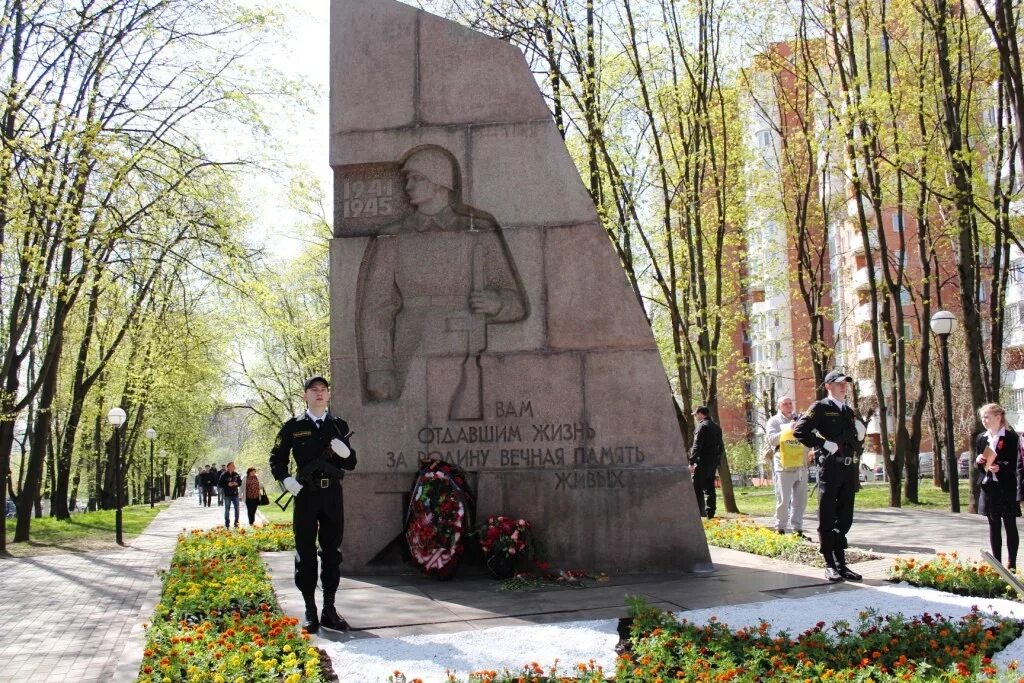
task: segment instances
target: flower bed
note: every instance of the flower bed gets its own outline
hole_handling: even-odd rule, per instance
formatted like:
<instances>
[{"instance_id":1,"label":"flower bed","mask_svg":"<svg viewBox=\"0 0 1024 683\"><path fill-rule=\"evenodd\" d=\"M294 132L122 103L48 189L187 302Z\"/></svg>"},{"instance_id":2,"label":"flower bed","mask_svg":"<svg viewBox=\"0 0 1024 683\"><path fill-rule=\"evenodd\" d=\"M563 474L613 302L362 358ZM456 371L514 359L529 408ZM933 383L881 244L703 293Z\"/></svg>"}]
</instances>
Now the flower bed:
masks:
<instances>
[{"instance_id":1,"label":"flower bed","mask_svg":"<svg viewBox=\"0 0 1024 683\"><path fill-rule=\"evenodd\" d=\"M603 683L607 680L604 670L592 660L588 663L578 663L571 672L560 672L557 662L546 670L536 662L524 666L518 671L513 672L507 671L483 670L470 673L464 683ZM388 679L388 683L424 683L422 679L408 677L400 671L395 671ZM463 679L449 673L444 683L463 683Z\"/></svg>"},{"instance_id":2,"label":"flower bed","mask_svg":"<svg viewBox=\"0 0 1024 683\"><path fill-rule=\"evenodd\" d=\"M309 636L297 628L297 620L281 614L273 595L270 580L259 552L285 549L292 546L290 530L286 527L266 527L256 530L240 530L233 532L223 529L181 535L169 569L165 572L162 596L147 632L146 647L138 681L142 683L177 681L224 683L229 680L256 683L311 681L315 683L324 681L320 652L308 644Z\"/></svg>"},{"instance_id":3,"label":"flower bed","mask_svg":"<svg viewBox=\"0 0 1024 683\"><path fill-rule=\"evenodd\" d=\"M1022 629L1017 622L986 617L975 611L959 619L927 614L909 620L899 615L882 616L863 611L857 624L840 621L828 626L823 622L794 637L788 634L772 635L766 622L753 629L730 630L727 625L713 622L705 626L676 622L672 615L645 607L634 621L631 642L632 652L619 656L616 679L617 683L651 683L656 680L721 681L932 681L965 682L996 677L997 671L991 664L991 656L1017 637Z\"/></svg>"},{"instance_id":4,"label":"flower bed","mask_svg":"<svg viewBox=\"0 0 1024 683\"><path fill-rule=\"evenodd\" d=\"M759 525L747 519L715 519L703 519L707 542L711 545L817 567L825 567L824 561L818 550L818 546L793 534L779 534L773 529ZM846 558L849 563L853 563L878 558L877 556L854 549L847 549Z\"/></svg>"},{"instance_id":5,"label":"flower bed","mask_svg":"<svg viewBox=\"0 0 1024 683\"><path fill-rule=\"evenodd\" d=\"M956 552L950 554L938 553L933 560L920 561L914 558L895 560L889 570L888 579L895 582L904 581L915 586L932 588L960 595L976 597L1018 599L1018 594L999 574L986 563L960 560Z\"/></svg>"}]
</instances>

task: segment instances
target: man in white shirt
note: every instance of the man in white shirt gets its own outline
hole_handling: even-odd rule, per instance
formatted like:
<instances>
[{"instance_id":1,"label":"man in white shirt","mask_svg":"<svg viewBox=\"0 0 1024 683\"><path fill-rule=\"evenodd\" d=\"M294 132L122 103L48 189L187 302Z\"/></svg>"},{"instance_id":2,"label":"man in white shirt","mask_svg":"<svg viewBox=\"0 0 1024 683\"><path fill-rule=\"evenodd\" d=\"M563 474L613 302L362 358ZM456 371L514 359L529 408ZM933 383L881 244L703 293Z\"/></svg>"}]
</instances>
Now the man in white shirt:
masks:
<instances>
[{"instance_id":1,"label":"man in white shirt","mask_svg":"<svg viewBox=\"0 0 1024 683\"><path fill-rule=\"evenodd\" d=\"M799 416L794 412L794 399L783 395L777 402L778 412L769 419L766 427L768 444L774 449L773 466L776 506L774 524L778 533L784 534L789 527L799 536L803 537L803 518L807 501L807 467L805 449L795 438L792 433L792 424ZM783 452L784 448L790 452L797 450L802 451L798 465L788 461L784 463ZM786 443L779 442L785 433Z\"/></svg>"}]
</instances>

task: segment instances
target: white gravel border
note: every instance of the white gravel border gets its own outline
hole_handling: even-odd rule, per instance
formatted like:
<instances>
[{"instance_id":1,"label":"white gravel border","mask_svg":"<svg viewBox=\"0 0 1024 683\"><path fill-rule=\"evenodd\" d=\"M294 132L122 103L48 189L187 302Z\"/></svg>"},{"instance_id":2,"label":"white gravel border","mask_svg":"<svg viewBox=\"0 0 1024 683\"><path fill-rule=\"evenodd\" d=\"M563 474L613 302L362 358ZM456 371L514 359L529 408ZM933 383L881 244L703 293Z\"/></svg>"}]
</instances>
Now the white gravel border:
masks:
<instances>
[{"instance_id":1,"label":"white gravel border","mask_svg":"<svg viewBox=\"0 0 1024 683\"><path fill-rule=\"evenodd\" d=\"M490 628L454 633L354 640L343 643L324 642L320 645L327 650L341 682L384 683L395 670L403 672L409 679L420 678L426 683L444 683L447 669L464 679L469 672L484 669L515 671L535 661L546 669L558 659L560 671L569 671L578 663L593 659L607 671L614 671L617 620L598 620L556 624ZM771 624L773 632L786 630L795 635L812 627L820 620L830 624L838 620L856 621L860 612L871 608L881 614L901 613L908 617L928 613L956 617L967 614L975 604L983 611L1024 620L1024 604L1006 600L963 597L902 584L871 586L802 598L780 598L762 602L679 612L678 617L697 624L705 624L713 617L735 629L756 625L763 619ZM1024 640L1022 636L993 658L996 666L1004 666L1014 659L1024 663Z\"/></svg>"}]
</instances>

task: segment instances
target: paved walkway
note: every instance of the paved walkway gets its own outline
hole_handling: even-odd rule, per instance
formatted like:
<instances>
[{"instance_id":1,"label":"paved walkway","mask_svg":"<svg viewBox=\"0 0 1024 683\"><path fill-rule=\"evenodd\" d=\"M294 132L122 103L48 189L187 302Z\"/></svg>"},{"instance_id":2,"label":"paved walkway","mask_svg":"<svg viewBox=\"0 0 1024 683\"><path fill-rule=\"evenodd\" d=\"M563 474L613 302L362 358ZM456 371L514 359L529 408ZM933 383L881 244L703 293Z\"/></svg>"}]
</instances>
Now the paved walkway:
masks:
<instances>
[{"instance_id":1,"label":"paved walkway","mask_svg":"<svg viewBox=\"0 0 1024 683\"><path fill-rule=\"evenodd\" d=\"M158 570L167 567L179 532L183 529L208 528L223 523L222 508L200 508L195 497L177 499L155 517L146 530L123 549L108 552L46 555L34 558L0 559L0 663L0 681L30 681L37 683L55 681L105 682L112 680L130 635L152 612L154 591L159 592Z\"/></svg>"}]
</instances>

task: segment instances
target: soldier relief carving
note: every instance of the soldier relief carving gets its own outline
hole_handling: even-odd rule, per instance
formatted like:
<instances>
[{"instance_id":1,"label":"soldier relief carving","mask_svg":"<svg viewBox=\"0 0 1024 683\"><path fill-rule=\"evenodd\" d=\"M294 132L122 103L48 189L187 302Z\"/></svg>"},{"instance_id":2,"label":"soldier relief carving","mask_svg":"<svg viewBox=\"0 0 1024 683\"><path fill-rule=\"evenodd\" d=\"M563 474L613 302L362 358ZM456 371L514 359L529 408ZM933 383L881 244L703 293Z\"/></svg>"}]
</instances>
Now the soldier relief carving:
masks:
<instances>
[{"instance_id":1,"label":"soldier relief carving","mask_svg":"<svg viewBox=\"0 0 1024 683\"><path fill-rule=\"evenodd\" d=\"M406 196L413 211L405 217L383 226L368 246L361 265L357 323L365 401L382 402L400 398L411 361L418 356L453 356L461 359L460 380L449 405L449 420L483 420L480 356L487 348L487 332L489 325L519 322L528 316L528 302L516 268L499 226L491 215L461 202L461 179L457 161L447 150L436 146L421 146L409 151L400 162Z\"/></svg>"}]
</instances>

